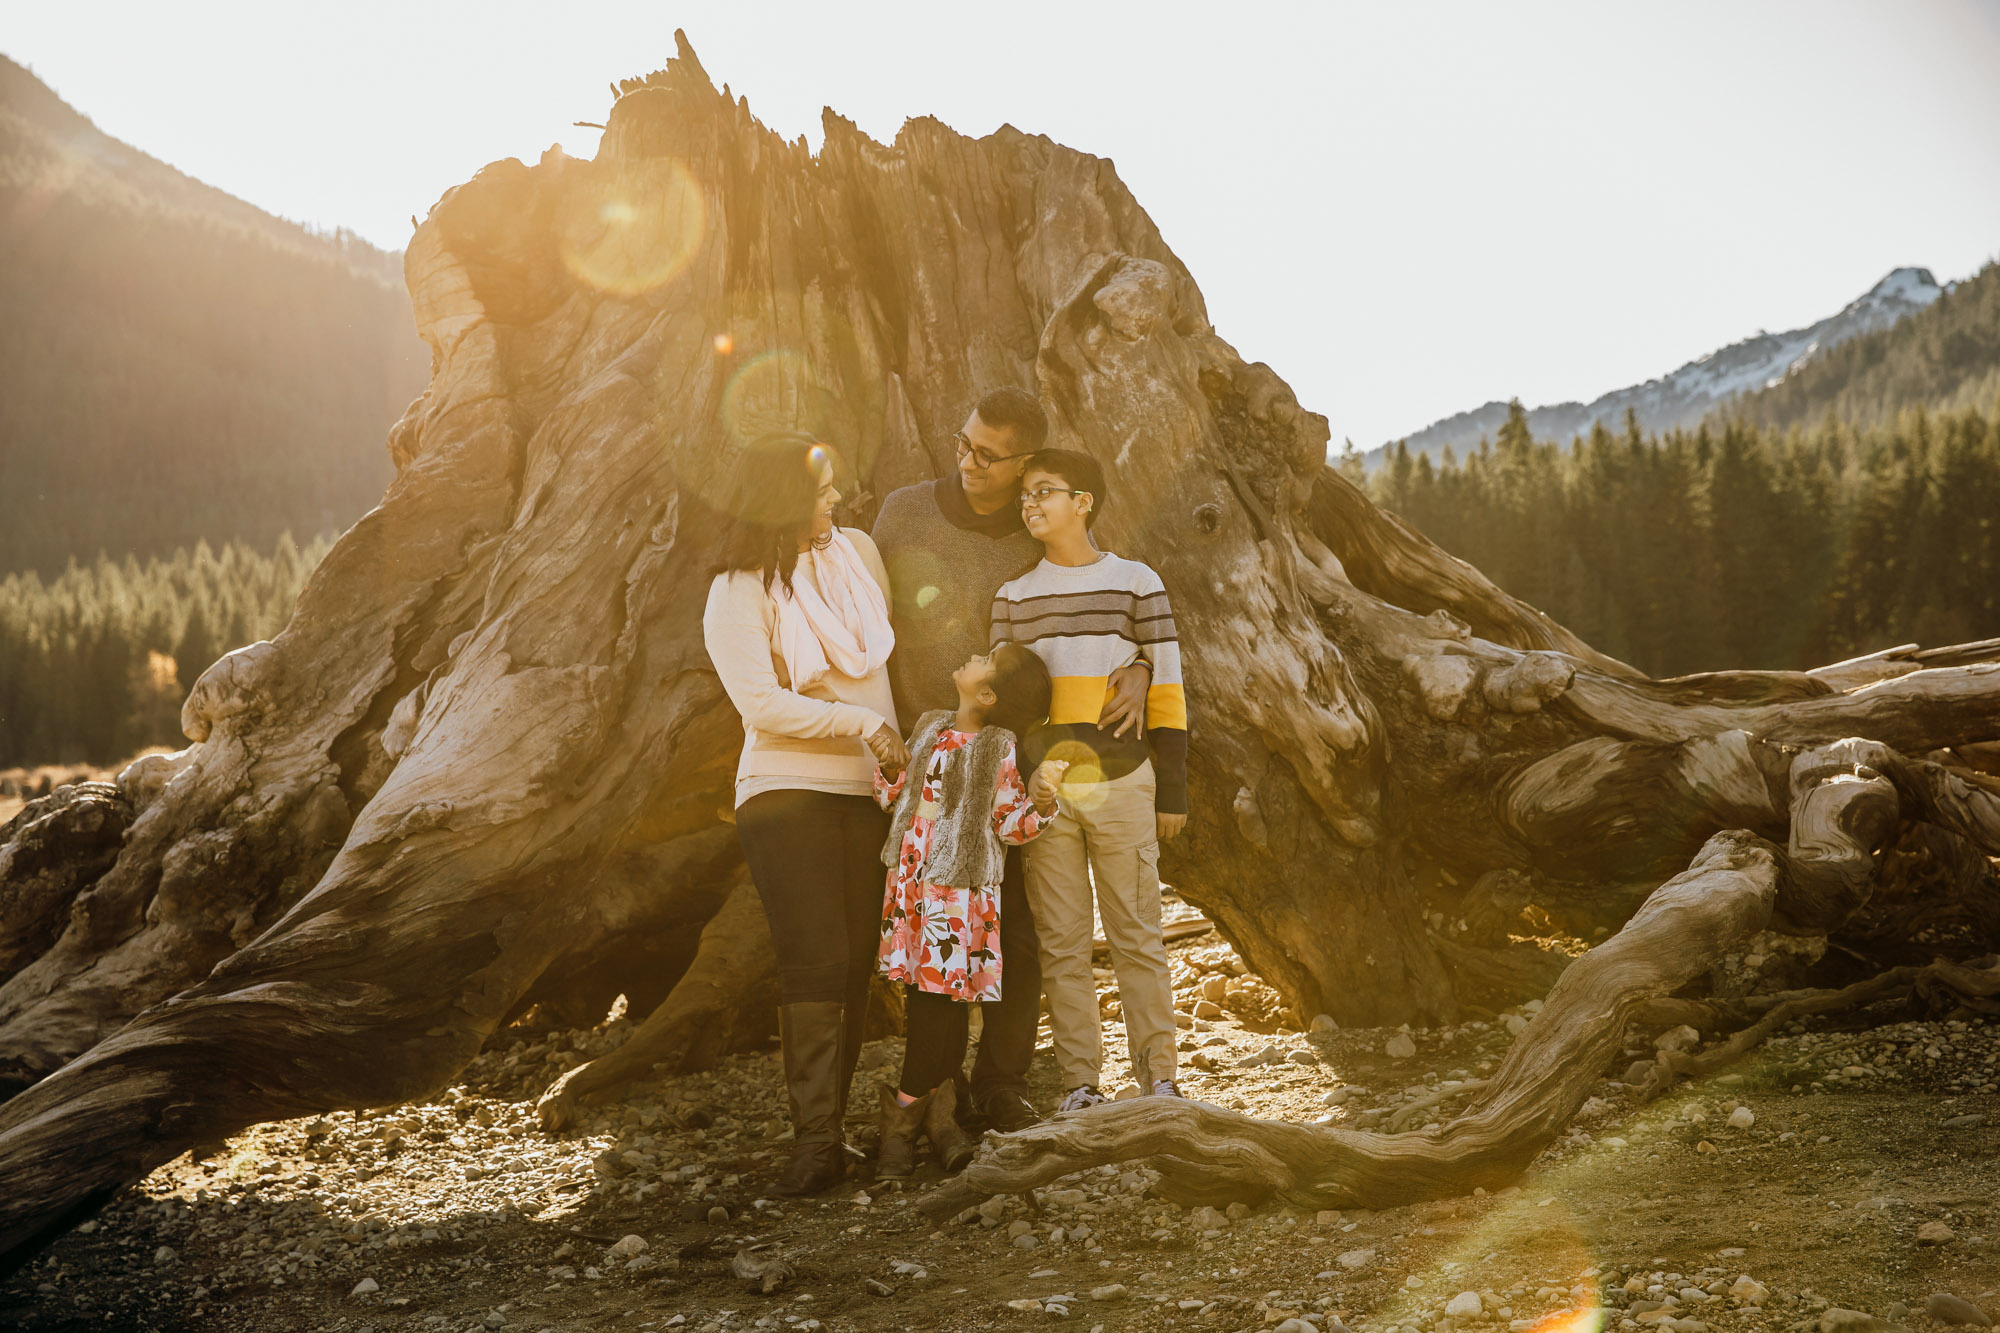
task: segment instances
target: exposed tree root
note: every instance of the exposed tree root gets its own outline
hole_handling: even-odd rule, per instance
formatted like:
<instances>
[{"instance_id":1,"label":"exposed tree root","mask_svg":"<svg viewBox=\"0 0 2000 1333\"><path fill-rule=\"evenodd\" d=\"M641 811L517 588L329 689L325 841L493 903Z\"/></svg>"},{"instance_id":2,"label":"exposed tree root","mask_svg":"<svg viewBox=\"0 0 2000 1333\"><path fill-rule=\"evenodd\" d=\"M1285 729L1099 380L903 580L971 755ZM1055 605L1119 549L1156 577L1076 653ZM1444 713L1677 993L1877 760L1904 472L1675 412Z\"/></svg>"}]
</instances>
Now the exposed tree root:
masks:
<instances>
[{"instance_id":1,"label":"exposed tree root","mask_svg":"<svg viewBox=\"0 0 2000 1333\"><path fill-rule=\"evenodd\" d=\"M1663 1052L1638 1093L1642 1100L1652 1100L1668 1091L1677 1077L1702 1077L1721 1072L1748 1054L1784 1025L1799 1018L1847 1010L1882 1000L1919 994L1934 1008L1948 1008L1952 1002L1983 1012L2000 1012L1992 997L2000 994L2000 958L1992 958L1965 965L1941 960L1926 967L1898 967L1843 988L1789 994L1777 999L1759 1020L1735 1033L1722 1043L1702 1052Z\"/></svg>"},{"instance_id":2,"label":"exposed tree root","mask_svg":"<svg viewBox=\"0 0 2000 1333\"><path fill-rule=\"evenodd\" d=\"M1572 963L1510 1051L1480 1104L1437 1130L1385 1135L1263 1121L1192 1101L1140 1097L1062 1116L1015 1134L989 1138L963 1173L922 1205L933 1216L948 1216L994 1193L1020 1193L1066 1174L1105 1163L1145 1158L1162 1173L1162 1193L1182 1203L1216 1203L1277 1197L1305 1207L1380 1207L1500 1185L1517 1174L1563 1129L1621 1044L1626 1025L1647 1002L1667 995L1769 922L1780 876L1780 852L1760 838L1736 830L1711 837L1687 871L1657 888L1623 931Z\"/></svg>"},{"instance_id":3,"label":"exposed tree root","mask_svg":"<svg viewBox=\"0 0 2000 1333\"><path fill-rule=\"evenodd\" d=\"M542 1128L554 1132L572 1125L581 1106L594 1103L663 1065L674 1073L705 1068L750 1037L766 1035L774 1026L776 973L766 916L746 873L739 876L717 916L703 928L695 960L671 993L619 1048L565 1073L542 1097L537 1108Z\"/></svg>"}]
</instances>

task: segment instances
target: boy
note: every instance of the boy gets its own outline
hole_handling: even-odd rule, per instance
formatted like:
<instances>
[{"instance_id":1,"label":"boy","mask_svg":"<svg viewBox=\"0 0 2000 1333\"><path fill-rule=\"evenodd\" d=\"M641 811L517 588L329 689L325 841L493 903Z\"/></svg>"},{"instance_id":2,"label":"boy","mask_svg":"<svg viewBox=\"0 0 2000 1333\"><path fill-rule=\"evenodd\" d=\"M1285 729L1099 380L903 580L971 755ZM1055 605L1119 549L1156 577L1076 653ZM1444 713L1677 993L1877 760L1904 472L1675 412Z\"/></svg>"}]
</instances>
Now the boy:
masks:
<instances>
[{"instance_id":1,"label":"boy","mask_svg":"<svg viewBox=\"0 0 2000 1333\"><path fill-rule=\"evenodd\" d=\"M1044 547L1044 560L1000 589L994 601L990 632L994 643L1011 640L1032 648L1047 665L1053 682L1049 722L1023 741L1025 772L1051 759L1063 768L1059 818L1026 851L1027 891L1039 934L1043 979L1064 1093L1057 1111L1078 1110L1102 1101L1099 1013L1091 964L1093 882L1119 985L1134 1076L1143 1091L1175 1097L1175 1035L1169 964L1160 926L1159 841L1177 836L1186 820L1186 713L1176 632L1164 584L1150 566L1096 549L1088 532L1106 500L1105 478L1094 458L1069 450L1043 450L1024 465L1020 501L1027 529ZM1097 728L1111 672L1139 661L1151 667L1144 726L1122 737Z\"/></svg>"}]
</instances>

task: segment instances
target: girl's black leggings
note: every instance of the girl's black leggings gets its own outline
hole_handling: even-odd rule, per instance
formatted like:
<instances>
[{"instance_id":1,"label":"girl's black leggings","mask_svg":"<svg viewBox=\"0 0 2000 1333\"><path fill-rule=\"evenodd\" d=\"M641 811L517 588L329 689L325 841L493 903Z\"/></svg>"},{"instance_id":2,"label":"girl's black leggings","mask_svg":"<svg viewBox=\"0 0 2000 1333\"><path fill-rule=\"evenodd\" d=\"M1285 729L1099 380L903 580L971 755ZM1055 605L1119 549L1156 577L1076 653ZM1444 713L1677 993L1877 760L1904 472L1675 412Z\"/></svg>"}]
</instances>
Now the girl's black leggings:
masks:
<instances>
[{"instance_id":1,"label":"girl's black leggings","mask_svg":"<svg viewBox=\"0 0 2000 1333\"><path fill-rule=\"evenodd\" d=\"M755 795L736 809L736 826L748 867L770 924L784 1004L841 1000L853 1007L865 1004L867 983L875 971L887 876L880 854L889 830L889 817L871 797L782 789Z\"/></svg>"}]
</instances>

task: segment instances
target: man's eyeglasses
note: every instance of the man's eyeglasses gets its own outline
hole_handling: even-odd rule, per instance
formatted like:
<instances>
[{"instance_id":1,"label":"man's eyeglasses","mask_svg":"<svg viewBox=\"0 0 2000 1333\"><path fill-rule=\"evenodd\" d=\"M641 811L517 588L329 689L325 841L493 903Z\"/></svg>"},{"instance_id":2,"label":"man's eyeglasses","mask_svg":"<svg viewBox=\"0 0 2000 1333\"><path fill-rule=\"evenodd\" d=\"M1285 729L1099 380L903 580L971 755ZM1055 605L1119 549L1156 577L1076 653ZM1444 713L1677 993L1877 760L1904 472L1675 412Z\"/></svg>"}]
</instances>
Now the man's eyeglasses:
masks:
<instances>
[{"instance_id":1,"label":"man's eyeglasses","mask_svg":"<svg viewBox=\"0 0 2000 1333\"><path fill-rule=\"evenodd\" d=\"M1038 509L1051 496L1058 494L1079 495L1087 495L1091 492L1069 488L1040 487L1034 490L1021 492L1019 499L1021 507L1026 508L1032 505Z\"/></svg>"},{"instance_id":2,"label":"man's eyeglasses","mask_svg":"<svg viewBox=\"0 0 2000 1333\"><path fill-rule=\"evenodd\" d=\"M1002 455L994 455L974 445L964 432L960 431L953 436L957 455L961 460L969 456L973 459L975 467L983 471L999 462L1028 457L1028 452Z\"/></svg>"}]
</instances>

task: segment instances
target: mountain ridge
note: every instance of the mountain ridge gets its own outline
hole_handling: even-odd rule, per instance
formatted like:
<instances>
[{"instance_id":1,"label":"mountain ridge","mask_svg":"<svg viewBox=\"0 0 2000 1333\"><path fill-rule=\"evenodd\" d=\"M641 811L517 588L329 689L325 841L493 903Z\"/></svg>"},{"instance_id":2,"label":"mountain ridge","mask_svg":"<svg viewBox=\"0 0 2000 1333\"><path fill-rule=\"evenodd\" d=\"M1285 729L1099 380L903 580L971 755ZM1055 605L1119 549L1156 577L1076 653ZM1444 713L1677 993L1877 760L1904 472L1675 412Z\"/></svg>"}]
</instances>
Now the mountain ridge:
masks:
<instances>
[{"instance_id":1,"label":"mountain ridge","mask_svg":"<svg viewBox=\"0 0 2000 1333\"><path fill-rule=\"evenodd\" d=\"M241 541L265 551L288 529L302 542L346 527L379 501L393 473L385 443L389 428L426 385L429 363L401 278L401 258L340 229L327 234L272 215L105 134L20 64L0 55L0 573L32 569L51 576L73 558L167 555L178 547Z\"/></svg>"},{"instance_id":2,"label":"mountain ridge","mask_svg":"<svg viewBox=\"0 0 2000 1333\"><path fill-rule=\"evenodd\" d=\"M1801 328L1774 333L1762 331L1690 361L1666 375L1602 394L1587 404L1574 401L1529 408L1528 421L1535 438L1565 441L1588 432L1596 422L1621 429L1628 410L1635 414L1642 430L1653 432L1692 427L1737 397L1775 384L1838 345L1894 325L1906 316L1929 307L1945 291L1928 268L1906 266L1895 269L1836 313ZM1379 465L1400 441L1415 455L1440 456L1448 446L1461 455L1494 437L1507 418L1508 402L1496 401L1437 420L1421 430L1367 451L1362 457L1369 468Z\"/></svg>"}]
</instances>

